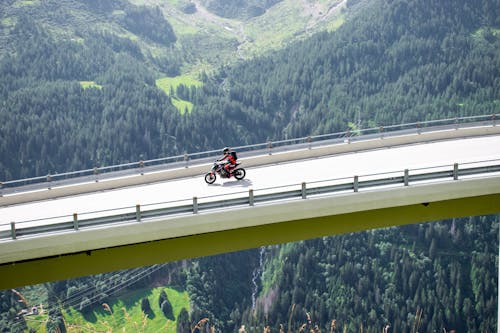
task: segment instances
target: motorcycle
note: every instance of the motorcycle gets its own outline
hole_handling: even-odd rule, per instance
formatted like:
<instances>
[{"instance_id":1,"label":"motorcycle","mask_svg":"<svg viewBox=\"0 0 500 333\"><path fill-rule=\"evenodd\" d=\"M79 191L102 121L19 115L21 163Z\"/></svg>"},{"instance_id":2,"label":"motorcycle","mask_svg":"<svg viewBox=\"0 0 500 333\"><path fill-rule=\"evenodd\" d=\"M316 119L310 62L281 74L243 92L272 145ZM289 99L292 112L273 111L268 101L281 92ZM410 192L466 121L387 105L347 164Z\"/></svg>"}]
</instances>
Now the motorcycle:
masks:
<instances>
[{"instance_id":1,"label":"motorcycle","mask_svg":"<svg viewBox=\"0 0 500 333\"><path fill-rule=\"evenodd\" d=\"M210 172L205 175L205 179L206 183L210 184L214 183L217 177L217 173L222 178L230 178L230 176L227 172L224 167L224 163L221 163L216 161L213 165ZM246 173L245 169L241 168L238 168L238 165L240 165L240 163L236 163L235 168L231 171L231 175L235 177L237 180L241 180L245 177Z\"/></svg>"}]
</instances>

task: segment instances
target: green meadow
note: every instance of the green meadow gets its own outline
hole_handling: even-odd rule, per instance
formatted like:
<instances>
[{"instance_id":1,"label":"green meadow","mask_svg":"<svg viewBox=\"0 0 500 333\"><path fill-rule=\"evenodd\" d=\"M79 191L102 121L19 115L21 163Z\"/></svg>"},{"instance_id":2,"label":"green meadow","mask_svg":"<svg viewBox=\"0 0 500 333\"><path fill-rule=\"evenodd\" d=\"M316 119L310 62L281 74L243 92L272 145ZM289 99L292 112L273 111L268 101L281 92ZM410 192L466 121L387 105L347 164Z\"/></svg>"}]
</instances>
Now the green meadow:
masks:
<instances>
[{"instance_id":1,"label":"green meadow","mask_svg":"<svg viewBox=\"0 0 500 333\"><path fill-rule=\"evenodd\" d=\"M194 105L190 102L182 99L177 96L176 92L177 88L181 85L188 87L198 87L202 85L202 82L196 79L192 75L187 74L174 77L166 77L160 78L156 80L156 86L160 89L164 91L170 98L171 96L172 103L182 114L186 112L190 113Z\"/></svg>"},{"instance_id":2,"label":"green meadow","mask_svg":"<svg viewBox=\"0 0 500 333\"><path fill-rule=\"evenodd\" d=\"M85 89L90 88L94 88L101 89L102 87L101 85L97 84L93 81L81 81L79 82L81 86L81 87Z\"/></svg>"},{"instance_id":3,"label":"green meadow","mask_svg":"<svg viewBox=\"0 0 500 333\"><path fill-rule=\"evenodd\" d=\"M94 308L81 312L73 308L64 309L63 313L68 333L75 332L157 332L176 333L176 322L166 318L160 308L159 299L161 291L165 290L172 307L176 319L183 307L189 312L189 296L186 292L167 287L158 287L151 289L140 289L120 295L119 299L111 298L109 302L94 306ZM29 328L37 332L46 333L47 312L38 315L25 317ZM141 300L147 298L151 307L151 312L145 314L141 308Z\"/></svg>"}]
</instances>

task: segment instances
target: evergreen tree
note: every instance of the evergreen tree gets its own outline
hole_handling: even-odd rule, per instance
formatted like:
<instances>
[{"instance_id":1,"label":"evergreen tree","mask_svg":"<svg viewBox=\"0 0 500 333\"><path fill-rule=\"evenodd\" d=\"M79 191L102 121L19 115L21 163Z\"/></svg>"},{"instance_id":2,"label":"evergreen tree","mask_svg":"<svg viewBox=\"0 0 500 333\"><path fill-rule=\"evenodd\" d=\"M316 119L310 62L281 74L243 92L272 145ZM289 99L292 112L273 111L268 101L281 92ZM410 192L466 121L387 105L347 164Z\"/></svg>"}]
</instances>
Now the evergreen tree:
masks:
<instances>
[{"instance_id":1,"label":"evergreen tree","mask_svg":"<svg viewBox=\"0 0 500 333\"><path fill-rule=\"evenodd\" d=\"M171 304L165 291L163 290L162 290L159 297L159 305L162 312L166 318L171 320L175 320L175 317L173 313L173 309Z\"/></svg>"},{"instance_id":2,"label":"evergreen tree","mask_svg":"<svg viewBox=\"0 0 500 333\"><path fill-rule=\"evenodd\" d=\"M190 324L189 315L186 309L182 308L177 318L177 324L176 333L190 333Z\"/></svg>"}]
</instances>

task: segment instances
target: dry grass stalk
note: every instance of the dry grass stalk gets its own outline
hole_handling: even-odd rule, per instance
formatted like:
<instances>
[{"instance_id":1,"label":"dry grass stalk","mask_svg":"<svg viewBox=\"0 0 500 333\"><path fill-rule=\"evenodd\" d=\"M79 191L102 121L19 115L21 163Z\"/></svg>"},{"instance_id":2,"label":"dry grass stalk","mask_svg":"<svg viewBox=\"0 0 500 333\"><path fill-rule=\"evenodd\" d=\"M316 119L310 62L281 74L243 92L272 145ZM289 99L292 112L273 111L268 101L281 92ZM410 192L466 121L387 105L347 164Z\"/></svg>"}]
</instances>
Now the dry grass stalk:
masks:
<instances>
[{"instance_id":1,"label":"dry grass stalk","mask_svg":"<svg viewBox=\"0 0 500 333\"><path fill-rule=\"evenodd\" d=\"M122 307L122 311L124 312L124 316L126 320L126 321L130 321L131 319L128 313L124 307Z\"/></svg>"},{"instance_id":2,"label":"dry grass stalk","mask_svg":"<svg viewBox=\"0 0 500 333\"><path fill-rule=\"evenodd\" d=\"M28 309L29 305L27 301L23 295L21 293L14 289L11 289L11 291L19 297L19 302L22 302Z\"/></svg>"},{"instance_id":3,"label":"dry grass stalk","mask_svg":"<svg viewBox=\"0 0 500 333\"><path fill-rule=\"evenodd\" d=\"M107 321L99 320L99 323L103 325L105 328L105 332L110 333L112 332L112 327ZM92 326L89 324L87 328L89 330L87 331L92 331Z\"/></svg>"},{"instance_id":4,"label":"dry grass stalk","mask_svg":"<svg viewBox=\"0 0 500 333\"><path fill-rule=\"evenodd\" d=\"M291 324L294 312L295 306L295 304L292 304L291 311L290 310L290 315L288 323L288 333L291 333Z\"/></svg>"},{"instance_id":5,"label":"dry grass stalk","mask_svg":"<svg viewBox=\"0 0 500 333\"><path fill-rule=\"evenodd\" d=\"M335 319L331 321L330 329L330 333L331 333L335 332L336 326L336 321Z\"/></svg>"},{"instance_id":6,"label":"dry grass stalk","mask_svg":"<svg viewBox=\"0 0 500 333\"><path fill-rule=\"evenodd\" d=\"M314 333L321 333L321 330L317 324L313 325L315 326L313 328L312 320L311 316L309 312L306 312L306 316L307 322L302 325L299 329L299 333L303 332ZM307 327L309 327L309 330L307 330Z\"/></svg>"},{"instance_id":7,"label":"dry grass stalk","mask_svg":"<svg viewBox=\"0 0 500 333\"><path fill-rule=\"evenodd\" d=\"M105 311L111 314L112 314L112 311L110 307L107 303L103 303L102 306Z\"/></svg>"},{"instance_id":8,"label":"dry grass stalk","mask_svg":"<svg viewBox=\"0 0 500 333\"><path fill-rule=\"evenodd\" d=\"M423 312L423 310L421 309L417 309L416 314L414 325L412 329L412 333L417 333L421 324L421 320Z\"/></svg>"},{"instance_id":9,"label":"dry grass stalk","mask_svg":"<svg viewBox=\"0 0 500 333\"><path fill-rule=\"evenodd\" d=\"M142 314L142 326L143 330L145 328L147 324L147 320L148 318L147 314L143 313Z\"/></svg>"},{"instance_id":10,"label":"dry grass stalk","mask_svg":"<svg viewBox=\"0 0 500 333\"><path fill-rule=\"evenodd\" d=\"M192 329L191 332L194 333L196 330L200 331L203 326L209 321L209 318L205 318L201 319Z\"/></svg>"},{"instance_id":11,"label":"dry grass stalk","mask_svg":"<svg viewBox=\"0 0 500 333\"><path fill-rule=\"evenodd\" d=\"M125 320L133 325L135 329L135 332L144 332L144 330L147 324L147 315L145 314L142 315L141 323L139 324L136 322L132 320L125 307L122 307L122 310L124 313Z\"/></svg>"}]
</instances>

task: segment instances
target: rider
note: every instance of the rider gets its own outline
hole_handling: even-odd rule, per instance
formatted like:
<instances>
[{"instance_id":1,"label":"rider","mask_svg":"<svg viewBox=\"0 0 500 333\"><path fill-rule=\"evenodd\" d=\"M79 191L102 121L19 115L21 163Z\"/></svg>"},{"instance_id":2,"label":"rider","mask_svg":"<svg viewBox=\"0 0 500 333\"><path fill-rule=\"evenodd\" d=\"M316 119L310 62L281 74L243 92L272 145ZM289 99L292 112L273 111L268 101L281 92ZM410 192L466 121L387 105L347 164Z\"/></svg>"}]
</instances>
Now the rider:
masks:
<instances>
[{"instance_id":1,"label":"rider","mask_svg":"<svg viewBox=\"0 0 500 333\"><path fill-rule=\"evenodd\" d=\"M217 160L220 161L225 161L224 166L225 171L226 171L228 176L230 177L232 175L231 171L236 165L236 161L235 154L231 154L231 149L228 147L224 147L223 152L224 156L220 159Z\"/></svg>"}]
</instances>

